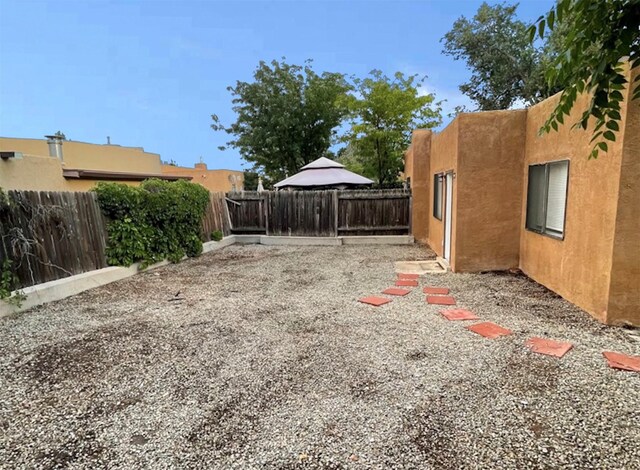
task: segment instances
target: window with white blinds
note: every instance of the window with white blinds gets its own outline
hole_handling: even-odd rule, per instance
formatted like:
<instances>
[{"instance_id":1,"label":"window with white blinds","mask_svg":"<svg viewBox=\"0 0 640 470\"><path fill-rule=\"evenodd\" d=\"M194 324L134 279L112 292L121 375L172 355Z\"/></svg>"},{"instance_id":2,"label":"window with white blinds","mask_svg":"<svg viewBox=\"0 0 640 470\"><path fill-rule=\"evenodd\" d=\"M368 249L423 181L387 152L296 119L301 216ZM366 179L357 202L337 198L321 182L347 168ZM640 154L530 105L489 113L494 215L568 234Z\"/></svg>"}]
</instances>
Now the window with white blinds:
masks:
<instances>
[{"instance_id":1,"label":"window with white blinds","mask_svg":"<svg viewBox=\"0 0 640 470\"><path fill-rule=\"evenodd\" d=\"M444 174L434 174L433 186L434 190L433 197L433 215L437 220L442 220L442 214L443 186L443 182Z\"/></svg>"},{"instance_id":2,"label":"window with white blinds","mask_svg":"<svg viewBox=\"0 0 640 470\"><path fill-rule=\"evenodd\" d=\"M556 237L563 238L564 232L569 165L569 161L561 161L538 165L529 166L529 174L527 194L527 205L526 228L539 233L544 233Z\"/></svg>"}]
</instances>

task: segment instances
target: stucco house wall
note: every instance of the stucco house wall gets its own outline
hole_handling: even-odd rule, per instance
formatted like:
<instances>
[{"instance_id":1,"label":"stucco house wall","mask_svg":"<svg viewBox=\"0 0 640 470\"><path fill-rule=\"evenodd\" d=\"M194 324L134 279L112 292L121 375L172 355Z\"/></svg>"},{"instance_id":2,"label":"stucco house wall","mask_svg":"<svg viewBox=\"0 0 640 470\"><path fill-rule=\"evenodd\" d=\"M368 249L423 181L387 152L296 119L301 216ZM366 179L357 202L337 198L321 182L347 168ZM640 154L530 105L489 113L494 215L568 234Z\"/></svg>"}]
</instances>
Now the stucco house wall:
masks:
<instances>
[{"instance_id":1,"label":"stucco house wall","mask_svg":"<svg viewBox=\"0 0 640 470\"><path fill-rule=\"evenodd\" d=\"M433 217L433 191L431 187L434 174L454 170L451 269L456 272L498 270L518 267L529 276L606 323L640 325L640 103L626 100L622 110L623 123L616 142L609 144L609 153L600 152L600 158L589 160L592 130L575 130L571 125L588 105L589 96L580 97L572 114L558 131L540 136L538 131L559 99L556 95L526 110L502 111L461 114L440 133L429 135L429 145L416 146L416 135L405 158L412 180L414 206L429 209L414 211L413 230L426 231L428 244L442 257L443 250L444 223ZM563 240L525 229L529 165L569 159L567 199ZM637 69L628 79L632 82L639 73Z\"/></svg>"},{"instance_id":2,"label":"stucco house wall","mask_svg":"<svg viewBox=\"0 0 640 470\"><path fill-rule=\"evenodd\" d=\"M236 177L236 190L242 190L244 182L244 173L241 171L220 169L208 170L206 163L197 163L194 168L189 168L163 164L162 167L162 173L165 174L188 176L192 177L191 182L200 184L212 192L228 192L232 190L232 184L229 178Z\"/></svg>"}]
</instances>

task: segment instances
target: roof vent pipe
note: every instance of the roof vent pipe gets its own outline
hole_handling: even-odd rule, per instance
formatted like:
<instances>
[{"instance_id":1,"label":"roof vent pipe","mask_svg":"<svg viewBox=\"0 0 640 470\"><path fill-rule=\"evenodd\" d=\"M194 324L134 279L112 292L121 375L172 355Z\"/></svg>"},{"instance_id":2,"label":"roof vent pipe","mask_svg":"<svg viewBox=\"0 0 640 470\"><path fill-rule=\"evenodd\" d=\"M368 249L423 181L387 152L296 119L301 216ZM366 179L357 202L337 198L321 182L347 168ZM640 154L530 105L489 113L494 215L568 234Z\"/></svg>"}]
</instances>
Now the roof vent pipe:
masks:
<instances>
[{"instance_id":1,"label":"roof vent pipe","mask_svg":"<svg viewBox=\"0 0 640 470\"><path fill-rule=\"evenodd\" d=\"M50 156L58 159L63 162L63 149L62 151L63 137L60 135L48 135L44 137L46 137Z\"/></svg>"}]
</instances>

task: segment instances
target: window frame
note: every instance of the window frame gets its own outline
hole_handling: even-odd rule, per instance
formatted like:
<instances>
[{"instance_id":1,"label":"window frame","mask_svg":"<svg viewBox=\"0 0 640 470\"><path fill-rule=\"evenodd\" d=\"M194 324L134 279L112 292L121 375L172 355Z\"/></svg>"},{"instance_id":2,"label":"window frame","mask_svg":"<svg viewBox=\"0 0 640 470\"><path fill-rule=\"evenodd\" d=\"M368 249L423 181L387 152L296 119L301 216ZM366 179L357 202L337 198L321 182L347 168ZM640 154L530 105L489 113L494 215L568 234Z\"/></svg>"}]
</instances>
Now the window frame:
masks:
<instances>
[{"instance_id":1,"label":"window frame","mask_svg":"<svg viewBox=\"0 0 640 470\"><path fill-rule=\"evenodd\" d=\"M444 182L444 173L434 173L433 184L434 187L433 192L433 199L432 214L434 218L440 221L443 221L443 204L444 196L443 198ZM439 198L436 197L437 191L439 188ZM439 207L437 206L437 202L439 202Z\"/></svg>"},{"instance_id":2,"label":"window frame","mask_svg":"<svg viewBox=\"0 0 640 470\"><path fill-rule=\"evenodd\" d=\"M570 173L570 159L566 158L564 159L556 160L528 165L527 180L525 212L525 229L530 232L538 234L562 241L565 239L566 231L566 220L568 200ZM561 235L556 231L548 231L546 225L548 204L549 182L550 166L556 164L561 164L566 163L567 170L566 177L565 194L563 212L563 229ZM530 227L528 222L529 216L529 187L531 183L531 167L544 167L544 193L542 199L542 219L543 221L541 230Z\"/></svg>"}]
</instances>

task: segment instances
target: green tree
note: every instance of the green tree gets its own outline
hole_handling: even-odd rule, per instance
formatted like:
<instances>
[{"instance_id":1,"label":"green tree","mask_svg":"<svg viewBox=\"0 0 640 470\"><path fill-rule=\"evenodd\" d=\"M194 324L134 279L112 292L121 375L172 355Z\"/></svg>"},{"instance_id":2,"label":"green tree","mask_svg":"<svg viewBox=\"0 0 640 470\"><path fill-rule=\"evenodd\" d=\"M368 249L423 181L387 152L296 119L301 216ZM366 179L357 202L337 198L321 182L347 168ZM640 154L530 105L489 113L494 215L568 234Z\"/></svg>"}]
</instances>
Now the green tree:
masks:
<instances>
[{"instance_id":1,"label":"green tree","mask_svg":"<svg viewBox=\"0 0 640 470\"><path fill-rule=\"evenodd\" d=\"M410 142L412 130L418 128L431 128L441 123L440 104L434 102L435 98L433 94L420 94L420 85L426 77L420 78L416 75L405 76L398 71L392 79L375 69L365 79L354 79L355 91L350 100L350 128L342 140L349 145L348 155L344 155L358 165L364 175L375 179L379 186L383 187L395 182L403 165L403 154Z\"/></svg>"},{"instance_id":2,"label":"green tree","mask_svg":"<svg viewBox=\"0 0 640 470\"><path fill-rule=\"evenodd\" d=\"M457 60L464 60L472 73L469 81L459 87L463 94L467 95L476 103L479 110L507 109L519 101L531 105L561 90L557 85L550 88L544 78L545 67L557 53L562 36L558 34L553 35L551 40L539 47L535 47L530 41L527 32L527 25L516 17L517 5L498 4L492 6L482 3L472 20L462 17L455 21L452 28L441 40L444 44L443 53Z\"/></svg>"},{"instance_id":3,"label":"green tree","mask_svg":"<svg viewBox=\"0 0 640 470\"><path fill-rule=\"evenodd\" d=\"M629 61L632 69L640 65L640 0L561 0L545 15L540 17L529 29L530 41L534 41L536 34L542 39L550 37L561 28L565 29L564 39L560 45L560 53L555 56L548 67L545 76L550 87L564 85L558 104L541 129L541 133L547 133L558 128L574 107L578 95L587 92L591 94L589 105L575 126L586 130L590 119L595 118L595 126L592 138L593 147L589 158L597 158L599 150L608 151L607 141L615 141L619 128L621 104L624 100L623 92L628 83L625 74L625 60ZM631 100L640 99L640 82L632 91Z\"/></svg>"},{"instance_id":4,"label":"green tree","mask_svg":"<svg viewBox=\"0 0 640 470\"><path fill-rule=\"evenodd\" d=\"M253 164L255 170L261 171L274 180L282 179L286 174L294 174L304 165L322 156L327 152L335 137L337 129L347 113L346 98L350 86L342 74L325 72L320 75L314 72L309 61L303 66L291 65L284 62L273 61L269 64L261 61L254 73L254 82L236 82L236 86L227 88L232 94L236 121L228 127L223 126L216 115L212 115L213 130L224 130L234 138L227 144L237 148L244 159Z\"/></svg>"},{"instance_id":5,"label":"green tree","mask_svg":"<svg viewBox=\"0 0 640 470\"><path fill-rule=\"evenodd\" d=\"M243 172L244 174L244 190L249 191L256 191L258 186L260 176L262 178L263 186L265 190L272 188L273 182L266 176L255 171L247 170Z\"/></svg>"}]
</instances>

